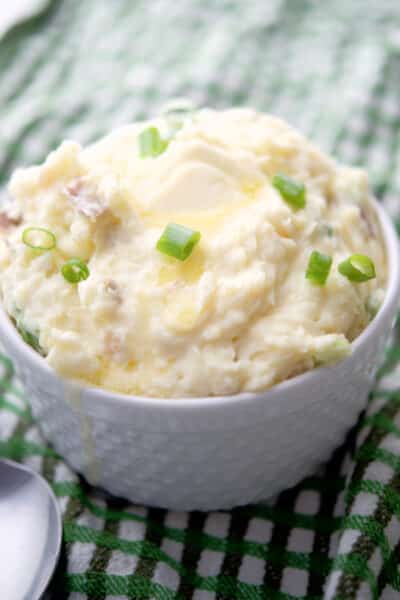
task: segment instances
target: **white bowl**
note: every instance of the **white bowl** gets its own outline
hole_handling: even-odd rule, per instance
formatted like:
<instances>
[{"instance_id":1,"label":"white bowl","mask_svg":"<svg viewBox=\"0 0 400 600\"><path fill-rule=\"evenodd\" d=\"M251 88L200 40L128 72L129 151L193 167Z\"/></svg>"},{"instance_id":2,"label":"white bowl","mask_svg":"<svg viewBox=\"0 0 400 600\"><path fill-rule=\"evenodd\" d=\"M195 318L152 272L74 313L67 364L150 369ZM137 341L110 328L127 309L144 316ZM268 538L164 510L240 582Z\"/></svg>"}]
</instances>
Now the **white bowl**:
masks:
<instances>
[{"instance_id":1,"label":"white bowl","mask_svg":"<svg viewBox=\"0 0 400 600\"><path fill-rule=\"evenodd\" d=\"M354 342L352 355L334 366L318 369L290 379L263 393L208 398L162 399L128 396L90 387L79 388L76 384L64 381L20 337L4 310L0 309L0 334L6 351L14 361L43 432L60 454L92 483L135 502L178 510L221 509L265 499L296 483L329 457L334 448L342 441L364 406L396 316L400 286L400 261L397 235L391 222L380 206L376 205L387 249L389 278L385 300L375 319Z\"/></svg>"}]
</instances>

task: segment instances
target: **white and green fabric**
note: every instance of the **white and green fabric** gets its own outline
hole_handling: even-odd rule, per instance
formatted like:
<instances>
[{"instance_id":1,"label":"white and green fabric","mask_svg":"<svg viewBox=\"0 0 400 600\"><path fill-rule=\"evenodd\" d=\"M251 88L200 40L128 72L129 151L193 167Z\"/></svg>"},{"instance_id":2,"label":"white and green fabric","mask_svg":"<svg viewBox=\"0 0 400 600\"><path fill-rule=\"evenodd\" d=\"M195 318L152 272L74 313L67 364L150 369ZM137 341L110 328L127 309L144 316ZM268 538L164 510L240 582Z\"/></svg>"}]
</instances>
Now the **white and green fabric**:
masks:
<instances>
[{"instance_id":1,"label":"white and green fabric","mask_svg":"<svg viewBox=\"0 0 400 600\"><path fill-rule=\"evenodd\" d=\"M377 196L400 224L400 10L398 0L337 0L323 3L310 0L182 0L50 0L39 14L14 27L0 39L0 182L4 185L15 166L39 161L66 136L86 143L122 123L151 114L172 97L186 96L198 104L219 107L244 104L285 117L341 160L367 167ZM64 517L64 549L51 596L56 600L125 600L129 599L186 600L366 600L373 599L396 600L400 595L400 326L393 346L388 351L366 413L324 469L269 503L216 513L175 513L126 503L97 492L80 479L46 443L30 413L29 404L13 374L13 366L6 357L1 357L0 406L0 454L27 463L45 476L58 496Z\"/></svg>"}]
</instances>

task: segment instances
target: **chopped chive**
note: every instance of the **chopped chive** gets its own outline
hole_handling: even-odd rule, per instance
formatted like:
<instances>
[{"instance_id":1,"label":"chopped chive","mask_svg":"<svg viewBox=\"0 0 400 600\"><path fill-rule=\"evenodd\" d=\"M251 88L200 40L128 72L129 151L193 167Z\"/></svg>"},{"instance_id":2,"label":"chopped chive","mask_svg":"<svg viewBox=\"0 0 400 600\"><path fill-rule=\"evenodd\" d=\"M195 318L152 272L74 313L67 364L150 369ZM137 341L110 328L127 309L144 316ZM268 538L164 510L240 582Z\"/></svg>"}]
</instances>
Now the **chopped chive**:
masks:
<instances>
[{"instance_id":1,"label":"chopped chive","mask_svg":"<svg viewBox=\"0 0 400 600\"><path fill-rule=\"evenodd\" d=\"M334 230L333 226L328 223L322 222L320 224L319 222L318 230L321 235L324 236L331 238L334 234Z\"/></svg>"},{"instance_id":2,"label":"chopped chive","mask_svg":"<svg viewBox=\"0 0 400 600\"><path fill-rule=\"evenodd\" d=\"M306 192L304 184L295 180L285 174L279 173L272 178L272 184L279 192L282 198L294 209L300 209L305 207L306 203Z\"/></svg>"},{"instance_id":3,"label":"chopped chive","mask_svg":"<svg viewBox=\"0 0 400 600\"><path fill-rule=\"evenodd\" d=\"M38 227L30 227L25 229L22 233L22 240L24 244L31 248L36 250L49 251L55 248L56 244L56 238L54 234L50 231L44 228Z\"/></svg>"},{"instance_id":4,"label":"chopped chive","mask_svg":"<svg viewBox=\"0 0 400 600\"><path fill-rule=\"evenodd\" d=\"M332 258L328 255L323 254L317 251L313 251L310 256L308 265L305 277L309 280L316 285L323 286L326 282L331 268L332 262Z\"/></svg>"},{"instance_id":5,"label":"chopped chive","mask_svg":"<svg viewBox=\"0 0 400 600\"><path fill-rule=\"evenodd\" d=\"M199 242L201 235L199 231L195 231L182 225L171 223L166 226L166 227L156 246L160 252L182 261L186 260L192 252L195 245Z\"/></svg>"},{"instance_id":6,"label":"chopped chive","mask_svg":"<svg viewBox=\"0 0 400 600\"><path fill-rule=\"evenodd\" d=\"M184 116L188 114L192 114L195 110L195 106L193 102L187 99L183 98L178 98L169 102L162 108L161 113L164 117L165 116L175 115Z\"/></svg>"},{"instance_id":7,"label":"chopped chive","mask_svg":"<svg viewBox=\"0 0 400 600\"><path fill-rule=\"evenodd\" d=\"M138 139L139 149L139 154L141 158L155 157L163 153L166 149L168 145L168 141L162 139L158 130L156 127L148 127L142 131L139 135Z\"/></svg>"},{"instance_id":8,"label":"chopped chive","mask_svg":"<svg viewBox=\"0 0 400 600\"><path fill-rule=\"evenodd\" d=\"M375 267L373 261L368 256L361 254L352 254L349 258L338 265L338 271L344 276L352 282L358 283L367 281L376 277Z\"/></svg>"},{"instance_id":9,"label":"chopped chive","mask_svg":"<svg viewBox=\"0 0 400 600\"><path fill-rule=\"evenodd\" d=\"M167 127L167 133L163 135L165 140L169 141L174 138L177 133L184 125L186 121L192 119L195 112L195 106L191 101L183 99L176 99L166 104L163 108L161 112Z\"/></svg>"},{"instance_id":10,"label":"chopped chive","mask_svg":"<svg viewBox=\"0 0 400 600\"><path fill-rule=\"evenodd\" d=\"M371 321L374 317L375 317L379 310L382 303L382 299L378 296L376 292L370 295L367 299L365 303L365 308L368 315Z\"/></svg>"},{"instance_id":11,"label":"chopped chive","mask_svg":"<svg viewBox=\"0 0 400 600\"><path fill-rule=\"evenodd\" d=\"M41 354L43 354L43 350L39 343L39 339L37 335L28 330L19 320L16 324L18 331L25 342L29 345L36 351Z\"/></svg>"},{"instance_id":12,"label":"chopped chive","mask_svg":"<svg viewBox=\"0 0 400 600\"><path fill-rule=\"evenodd\" d=\"M81 281L86 280L89 276L90 272L88 267L85 262L78 258L73 258L65 262L61 269L61 272L64 278L70 283L77 283Z\"/></svg>"},{"instance_id":13,"label":"chopped chive","mask_svg":"<svg viewBox=\"0 0 400 600\"><path fill-rule=\"evenodd\" d=\"M344 335L340 334L329 334L325 336L325 341L315 352L314 356L315 362L315 366L321 366L335 363L349 355L351 352L351 345Z\"/></svg>"}]
</instances>

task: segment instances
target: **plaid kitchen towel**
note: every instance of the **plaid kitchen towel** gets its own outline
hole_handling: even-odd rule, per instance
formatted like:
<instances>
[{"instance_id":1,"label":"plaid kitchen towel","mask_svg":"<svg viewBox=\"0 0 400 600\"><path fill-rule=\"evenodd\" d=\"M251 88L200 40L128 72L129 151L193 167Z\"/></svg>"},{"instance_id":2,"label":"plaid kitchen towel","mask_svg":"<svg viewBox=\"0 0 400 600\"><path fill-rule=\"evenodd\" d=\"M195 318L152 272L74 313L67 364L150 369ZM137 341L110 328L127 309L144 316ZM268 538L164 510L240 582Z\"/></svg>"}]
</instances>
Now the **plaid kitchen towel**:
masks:
<instances>
[{"instance_id":1,"label":"plaid kitchen towel","mask_svg":"<svg viewBox=\"0 0 400 600\"><path fill-rule=\"evenodd\" d=\"M5 184L14 167L39 161L65 137L86 143L117 125L155 112L170 97L187 96L198 104L219 107L244 104L283 116L344 162L363 165L368 169L376 195L400 224L400 9L398 0L337 0L328 3L308 0L181 0L51 0L40 14L11 29L0 41L0 184ZM269 503L216 513L176 513L129 504L100 494L81 480L45 442L30 414L29 404L13 374L13 366L6 357L1 357L0 408L0 454L24 462L43 474L51 484L59 500L64 518L64 549L51 597L57 600L191 599L196 600L305 600L400 599L400 326L387 354L366 411L342 448L338 449L323 469Z\"/></svg>"}]
</instances>

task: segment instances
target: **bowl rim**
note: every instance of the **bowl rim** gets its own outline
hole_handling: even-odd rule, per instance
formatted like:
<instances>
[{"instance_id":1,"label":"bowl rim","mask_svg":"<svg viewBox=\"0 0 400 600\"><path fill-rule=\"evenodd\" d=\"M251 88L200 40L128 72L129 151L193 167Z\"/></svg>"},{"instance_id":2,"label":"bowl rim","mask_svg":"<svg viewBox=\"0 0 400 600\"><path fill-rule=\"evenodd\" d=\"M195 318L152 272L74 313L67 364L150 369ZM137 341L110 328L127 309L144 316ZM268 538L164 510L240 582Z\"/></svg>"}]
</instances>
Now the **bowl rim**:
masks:
<instances>
[{"instance_id":1,"label":"bowl rim","mask_svg":"<svg viewBox=\"0 0 400 600\"><path fill-rule=\"evenodd\" d=\"M400 247L397 233L392 221L381 204L372 197L372 202L380 223L387 256L388 277L385 298L376 316L357 338L352 342L352 352L349 356L335 364L310 370L278 383L264 391L254 392L242 392L237 394L197 397L163 397L145 396L125 394L90 385L85 385L83 381L64 378L48 365L44 358L29 346L21 337L12 322L0 301L0 333L9 339L17 350L19 355L24 355L24 360L47 375L56 377L66 385L76 386L82 390L88 400L95 399L108 403L109 401L129 406L131 408L135 405L143 409L177 410L212 408L217 410L227 406L231 406L260 398L264 401L267 395L268 402L273 402L275 398L281 398L283 393L291 391L302 384L308 385L321 378L322 374L328 370L334 369L339 365L347 364L358 350L366 345L376 334L387 314L394 313L399 303L400 287Z\"/></svg>"}]
</instances>

